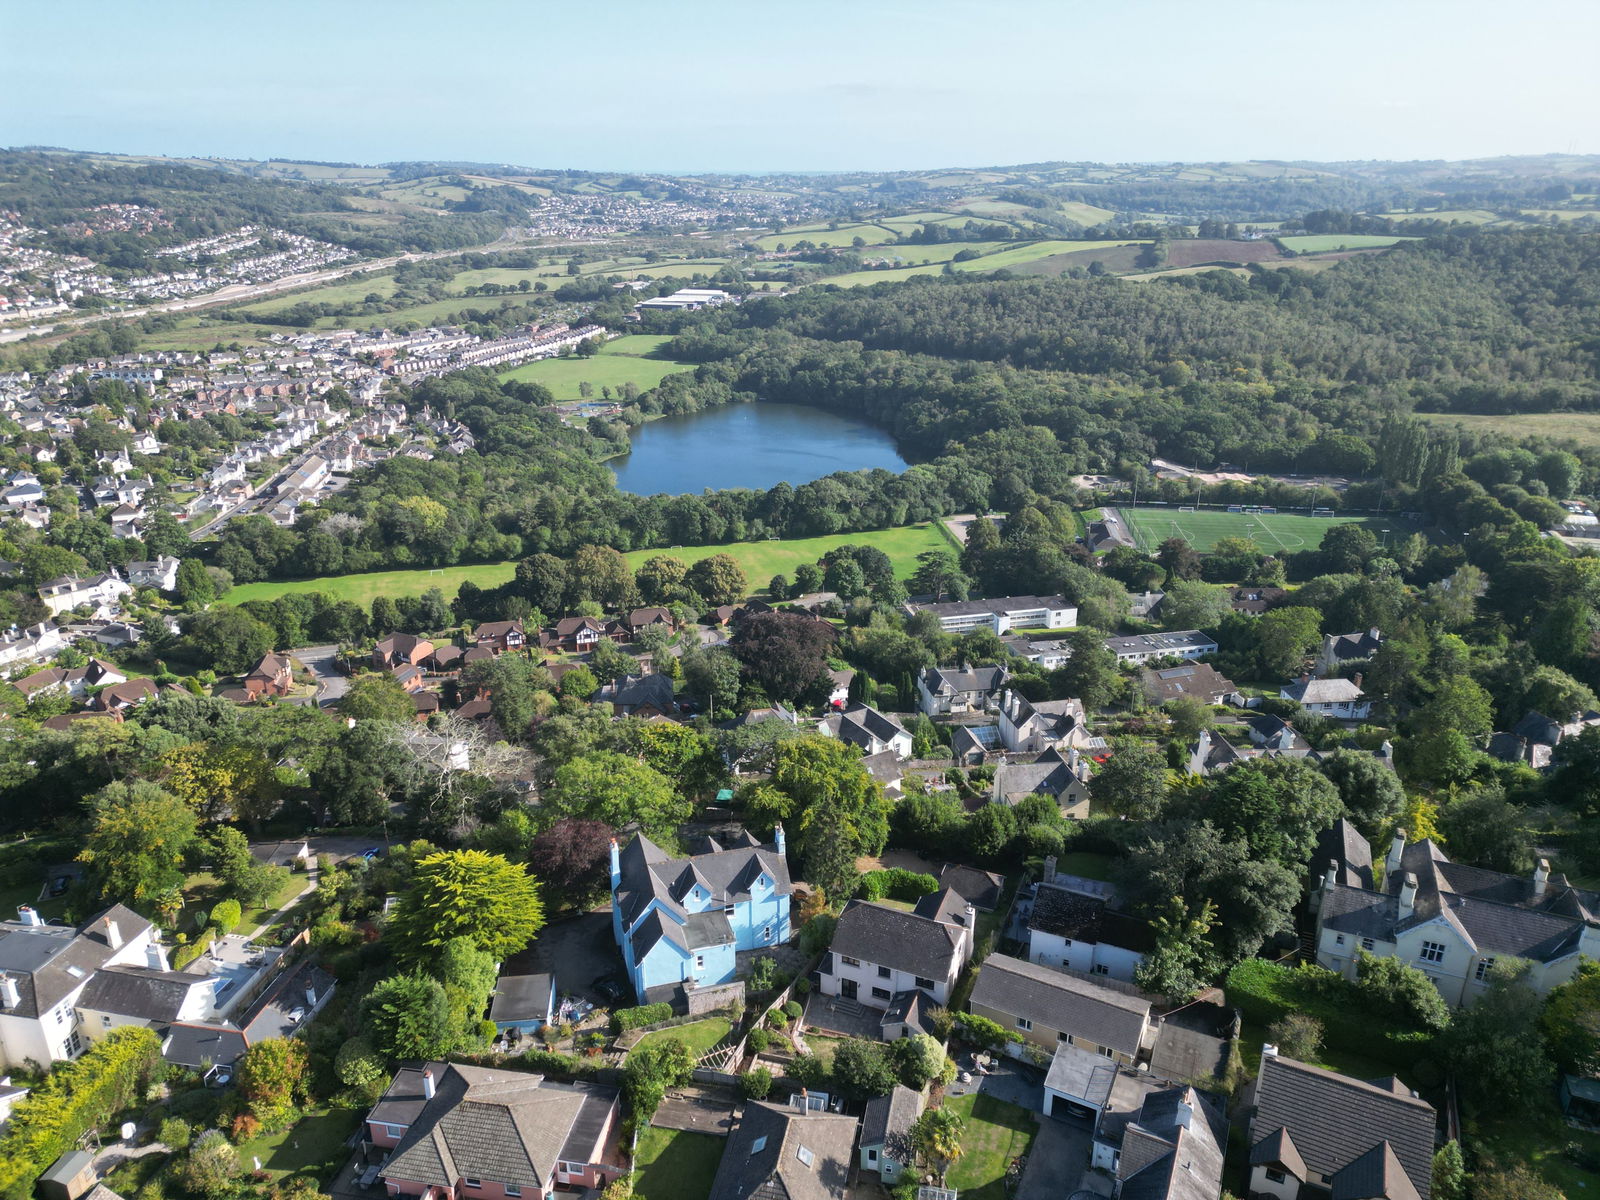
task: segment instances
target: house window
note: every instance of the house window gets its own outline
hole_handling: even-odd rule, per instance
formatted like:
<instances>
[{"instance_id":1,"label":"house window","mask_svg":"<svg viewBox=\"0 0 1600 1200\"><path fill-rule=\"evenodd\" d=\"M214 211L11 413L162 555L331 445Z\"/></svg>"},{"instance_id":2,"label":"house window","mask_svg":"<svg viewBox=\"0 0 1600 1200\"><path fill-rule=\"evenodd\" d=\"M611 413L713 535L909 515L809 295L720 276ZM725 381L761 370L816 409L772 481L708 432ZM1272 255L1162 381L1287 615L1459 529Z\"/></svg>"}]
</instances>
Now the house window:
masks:
<instances>
[{"instance_id":1,"label":"house window","mask_svg":"<svg viewBox=\"0 0 1600 1200\"><path fill-rule=\"evenodd\" d=\"M1268 1167L1265 1172L1267 1180L1273 1183L1278 1184L1285 1182L1286 1178L1285 1172L1279 1169Z\"/></svg>"},{"instance_id":2,"label":"house window","mask_svg":"<svg viewBox=\"0 0 1600 1200\"><path fill-rule=\"evenodd\" d=\"M397 1139L403 1135L407 1127L385 1124L384 1128L386 1136Z\"/></svg>"},{"instance_id":3,"label":"house window","mask_svg":"<svg viewBox=\"0 0 1600 1200\"><path fill-rule=\"evenodd\" d=\"M1096 1045L1096 1052L1103 1057L1114 1058L1116 1053L1112 1047Z\"/></svg>"},{"instance_id":4,"label":"house window","mask_svg":"<svg viewBox=\"0 0 1600 1200\"><path fill-rule=\"evenodd\" d=\"M1361 945L1363 950L1370 953L1374 950L1375 946L1374 939L1367 937L1362 939Z\"/></svg>"},{"instance_id":5,"label":"house window","mask_svg":"<svg viewBox=\"0 0 1600 1200\"><path fill-rule=\"evenodd\" d=\"M1443 961L1445 953L1445 945L1438 943L1426 941L1421 943L1420 958L1425 962L1439 963Z\"/></svg>"},{"instance_id":6,"label":"house window","mask_svg":"<svg viewBox=\"0 0 1600 1200\"><path fill-rule=\"evenodd\" d=\"M103 1027L110 1027L112 1023L112 1016L102 1014L102 1021ZM1480 965L1480 971L1481 969L1481 963Z\"/></svg>"},{"instance_id":7,"label":"house window","mask_svg":"<svg viewBox=\"0 0 1600 1200\"><path fill-rule=\"evenodd\" d=\"M1109 975L1109 966L1105 964L1095 964L1092 968L1091 973L1099 975Z\"/></svg>"},{"instance_id":8,"label":"house window","mask_svg":"<svg viewBox=\"0 0 1600 1200\"><path fill-rule=\"evenodd\" d=\"M705 959L703 954L697 954L695 957L695 971L703 971L705 967Z\"/></svg>"},{"instance_id":9,"label":"house window","mask_svg":"<svg viewBox=\"0 0 1600 1200\"><path fill-rule=\"evenodd\" d=\"M870 1147L867 1151L867 1158L869 1163L877 1164L878 1158L878 1151Z\"/></svg>"},{"instance_id":10,"label":"house window","mask_svg":"<svg viewBox=\"0 0 1600 1200\"><path fill-rule=\"evenodd\" d=\"M723 914L730 917L734 916L736 911L735 906L730 905L723 907Z\"/></svg>"},{"instance_id":11,"label":"house window","mask_svg":"<svg viewBox=\"0 0 1600 1200\"><path fill-rule=\"evenodd\" d=\"M522 1189L519 1185L505 1184L503 1188L505 1196L513 1198L522 1196Z\"/></svg>"},{"instance_id":12,"label":"house window","mask_svg":"<svg viewBox=\"0 0 1600 1200\"><path fill-rule=\"evenodd\" d=\"M861 966L861 960L840 954L841 962L845 965L855 967Z\"/></svg>"},{"instance_id":13,"label":"house window","mask_svg":"<svg viewBox=\"0 0 1600 1200\"><path fill-rule=\"evenodd\" d=\"M1067 939L1063 938L1062 941L1064 946L1069 947L1073 945L1072 939Z\"/></svg>"},{"instance_id":14,"label":"house window","mask_svg":"<svg viewBox=\"0 0 1600 1200\"><path fill-rule=\"evenodd\" d=\"M761 1152L765 1147L767 1143L767 1135L762 1135L753 1141L750 1152L752 1156Z\"/></svg>"},{"instance_id":15,"label":"house window","mask_svg":"<svg viewBox=\"0 0 1600 1200\"><path fill-rule=\"evenodd\" d=\"M463 1182L464 1187L471 1189L477 1189L481 1187L481 1179L470 1177L464 1177Z\"/></svg>"},{"instance_id":16,"label":"house window","mask_svg":"<svg viewBox=\"0 0 1600 1200\"><path fill-rule=\"evenodd\" d=\"M1494 966L1495 962L1495 958L1485 958L1478 963L1475 970L1475 980L1479 982L1486 982Z\"/></svg>"},{"instance_id":17,"label":"house window","mask_svg":"<svg viewBox=\"0 0 1600 1200\"><path fill-rule=\"evenodd\" d=\"M1031 1020L1021 1017L1017 1017L1016 1022L1017 1028L1026 1031L1031 1031L1033 1027Z\"/></svg>"},{"instance_id":18,"label":"house window","mask_svg":"<svg viewBox=\"0 0 1600 1200\"><path fill-rule=\"evenodd\" d=\"M877 971L879 978L891 978L891 970L886 966L878 966Z\"/></svg>"},{"instance_id":19,"label":"house window","mask_svg":"<svg viewBox=\"0 0 1600 1200\"><path fill-rule=\"evenodd\" d=\"M931 991L935 986L935 981L929 978L917 977L914 982L917 988Z\"/></svg>"},{"instance_id":20,"label":"house window","mask_svg":"<svg viewBox=\"0 0 1600 1200\"><path fill-rule=\"evenodd\" d=\"M892 997L891 992L887 989L877 987L873 987L870 992L874 998L885 1000L890 1000Z\"/></svg>"},{"instance_id":21,"label":"house window","mask_svg":"<svg viewBox=\"0 0 1600 1200\"><path fill-rule=\"evenodd\" d=\"M1343 946L1345 943L1345 935L1341 934L1337 934L1335 940L1336 945Z\"/></svg>"}]
</instances>

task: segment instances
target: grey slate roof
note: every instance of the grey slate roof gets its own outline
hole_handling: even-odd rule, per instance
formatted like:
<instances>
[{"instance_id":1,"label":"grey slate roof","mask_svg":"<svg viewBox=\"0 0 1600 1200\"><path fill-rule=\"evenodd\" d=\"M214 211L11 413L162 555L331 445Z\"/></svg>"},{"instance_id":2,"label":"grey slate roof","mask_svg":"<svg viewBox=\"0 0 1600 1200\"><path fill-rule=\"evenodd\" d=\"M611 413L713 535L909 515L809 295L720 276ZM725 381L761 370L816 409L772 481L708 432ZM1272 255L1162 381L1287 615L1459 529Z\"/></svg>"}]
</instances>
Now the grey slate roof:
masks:
<instances>
[{"instance_id":1,"label":"grey slate roof","mask_svg":"<svg viewBox=\"0 0 1600 1200\"><path fill-rule=\"evenodd\" d=\"M1373 887L1372 847L1349 820L1341 817L1320 836L1311 863L1313 877L1319 879L1323 877L1330 862L1338 862L1337 881L1347 886L1369 888Z\"/></svg>"},{"instance_id":2,"label":"grey slate roof","mask_svg":"<svg viewBox=\"0 0 1600 1200\"><path fill-rule=\"evenodd\" d=\"M1329 679L1302 679L1283 687L1279 694L1304 705L1354 702L1364 698L1364 694L1359 686L1349 679L1333 678Z\"/></svg>"},{"instance_id":3,"label":"grey slate roof","mask_svg":"<svg viewBox=\"0 0 1600 1200\"><path fill-rule=\"evenodd\" d=\"M624 676L598 690L592 698L598 702L608 702L618 707L630 710L646 706L653 706L664 713L674 705L674 686L670 677L659 673L640 676Z\"/></svg>"},{"instance_id":4,"label":"grey slate roof","mask_svg":"<svg viewBox=\"0 0 1600 1200\"><path fill-rule=\"evenodd\" d=\"M616 1091L596 1084L567 1085L544 1082L542 1076L456 1064L430 1063L436 1085L435 1096L424 1100L383 1171L384 1177L452 1188L463 1176L542 1189L552 1186L558 1158L588 1162L604 1116L617 1103ZM401 1088L401 1098L414 1100L422 1082L420 1068L413 1079L398 1075L371 1118L398 1124L384 1113L390 1094ZM597 1108L601 1123L584 1110Z\"/></svg>"},{"instance_id":5,"label":"grey slate roof","mask_svg":"<svg viewBox=\"0 0 1600 1200\"><path fill-rule=\"evenodd\" d=\"M842 1200L846 1192L857 1131L855 1117L794 1110L759 1102L749 1103L728 1139L707 1200Z\"/></svg>"},{"instance_id":6,"label":"grey slate roof","mask_svg":"<svg viewBox=\"0 0 1600 1200\"><path fill-rule=\"evenodd\" d=\"M688 952L697 944L687 939L703 934L721 936L726 920L719 926L701 921L689 934L689 913L682 902L697 884L712 896L708 907L715 910L751 898L751 886L763 872L773 881L775 894L783 897L793 893L786 859L772 846L735 845L674 860L641 833L620 852L621 879L616 896L625 928L631 928L636 958L664 937ZM653 900L672 916L654 913L634 929L634 924Z\"/></svg>"},{"instance_id":7,"label":"grey slate roof","mask_svg":"<svg viewBox=\"0 0 1600 1200\"><path fill-rule=\"evenodd\" d=\"M248 1046L244 1033L235 1027L221 1024L180 1023L170 1026L163 1038L163 1057L166 1061L180 1065L198 1068L204 1064L219 1065L231 1064L243 1055Z\"/></svg>"},{"instance_id":8,"label":"grey slate roof","mask_svg":"<svg viewBox=\"0 0 1600 1200\"><path fill-rule=\"evenodd\" d=\"M1027 1019L1039 1025L1088 1040L1131 1056L1137 1055L1149 1019L1150 1003L1051 969L1000 954L991 954L984 960L971 995L971 1004Z\"/></svg>"},{"instance_id":9,"label":"grey slate roof","mask_svg":"<svg viewBox=\"0 0 1600 1200\"><path fill-rule=\"evenodd\" d=\"M1005 880L1001 875L958 864L945 863L940 868L937 878L941 887L953 889L980 910L991 911L997 907L1000 901Z\"/></svg>"},{"instance_id":10,"label":"grey slate roof","mask_svg":"<svg viewBox=\"0 0 1600 1200\"><path fill-rule=\"evenodd\" d=\"M1258 1163L1263 1141L1285 1129L1308 1170L1332 1176L1364 1156L1381 1142L1388 1142L1421 1200L1429 1200L1436 1121L1435 1110L1425 1102L1387 1086L1362 1081L1271 1054L1264 1055L1255 1090L1255 1114L1250 1123L1251 1160Z\"/></svg>"},{"instance_id":11,"label":"grey slate roof","mask_svg":"<svg viewBox=\"0 0 1600 1200\"><path fill-rule=\"evenodd\" d=\"M147 967L120 965L96 971L76 1002L78 1007L156 1022L171 1022L178 1017L192 990L197 987L211 989L215 984L205 976L180 972L153 970Z\"/></svg>"},{"instance_id":12,"label":"grey slate roof","mask_svg":"<svg viewBox=\"0 0 1600 1200\"><path fill-rule=\"evenodd\" d=\"M20 1002L13 1010L0 1009L9 1015L31 1018L47 1013L105 964L115 951L108 941L107 921L114 922L124 943L150 929L149 921L118 903L76 928L57 925L27 926L18 921L0 922L0 972L9 975L17 984Z\"/></svg>"},{"instance_id":13,"label":"grey slate roof","mask_svg":"<svg viewBox=\"0 0 1600 1200\"><path fill-rule=\"evenodd\" d=\"M891 1146L891 1155L903 1162L909 1161L904 1147L893 1145L894 1139L903 1139L922 1111L923 1099L922 1094L897 1083L890 1094L872 1098L867 1102L863 1116L860 1143L863 1148L875 1146Z\"/></svg>"},{"instance_id":14,"label":"grey slate roof","mask_svg":"<svg viewBox=\"0 0 1600 1200\"><path fill-rule=\"evenodd\" d=\"M906 736L907 732L897 719L886 715L866 705L857 703L838 713L825 717L823 723L841 740L870 751L874 739L887 743L898 737Z\"/></svg>"},{"instance_id":15,"label":"grey slate roof","mask_svg":"<svg viewBox=\"0 0 1600 1200\"><path fill-rule=\"evenodd\" d=\"M1045 750L1033 763L1003 763L996 768L993 785L993 796L999 802L1013 804L1030 795L1046 795L1059 800L1064 795L1087 794L1085 782L1057 748Z\"/></svg>"},{"instance_id":16,"label":"grey slate roof","mask_svg":"<svg viewBox=\"0 0 1600 1200\"><path fill-rule=\"evenodd\" d=\"M1390 1144L1386 1140L1334 1174L1331 1184L1331 1200L1417 1200L1421 1199Z\"/></svg>"},{"instance_id":17,"label":"grey slate roof","mask_svg":"<svg viewBox=\"0 0 1600 1200\"><path fill-rule=\"evenodd\" d=\"M952 925L883 905L852 900L838 920L831 947L834 953L936 980L950 977L952 965L961 953L962 931Z\"/></svg>"},{"instance_id":18,"label":"grey slate roof","mask_svg":"<svg viewBox=\"0 0 1600 1200\"><path fill-rule=\"evenodd\" d=\"M1147 922L1110 910L1105 901L1043 882L1037 886L1029 928L1083 942L1112 945L1145 954L1154 948L1154 934Z\"/></svg>"},{"instance_id":19,"label":"grey slate roof","mask_svg":"<svg viewBox=\"0 0 1600 1200\"><path fill-rule=\"evenodd\" d=\"M1187 1086L1147 1095L1134 1121L1124 1135L1124 1160L1130 1137L1135 1138L1150 1157L1138 1155L1134 1163L1120 1162L1118 1169L1121 1200L1215 1200L1220 1195L1228 1126L1225 1118L1202 1094Z\"/></svg>"},{"instance_id":20,"label":"grey slate roof","mask_svg":"<svg viewBox=\"0 0 1600 1200\"><path fill-rule=\"evenodd\" d=\"M948 696L969 693L993 694L1005 683L1008 673L1003 665L961 669L951 668L927 667L922 670L922 680L930 693L937 696Z\"/></svg>"}]
</instances>

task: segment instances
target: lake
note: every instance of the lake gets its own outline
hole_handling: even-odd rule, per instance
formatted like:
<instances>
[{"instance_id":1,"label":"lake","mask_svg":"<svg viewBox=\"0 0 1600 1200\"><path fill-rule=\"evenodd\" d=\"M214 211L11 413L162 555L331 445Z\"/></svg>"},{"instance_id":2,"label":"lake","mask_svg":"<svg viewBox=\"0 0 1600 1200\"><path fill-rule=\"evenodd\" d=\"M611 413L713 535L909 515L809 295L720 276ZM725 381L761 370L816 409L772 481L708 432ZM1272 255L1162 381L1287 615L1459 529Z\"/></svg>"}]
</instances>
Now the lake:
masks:
<instances>
[{"instance_id":1,"label":"lake","mask_svg":"<svg viewBox=\"0 0 1600 1200\"><path fill-rule=\"evenodd\" d=\"M797 486L835 472L879 468L900 472L907 467L888 434L867 423L802 405L757 403L728 405L691 414L658 418L631 431L632 453L609 461L621 490L637 494L698 494L706 489L750 488L764 491L783 481Z\"/></svg>"}]
</instances>

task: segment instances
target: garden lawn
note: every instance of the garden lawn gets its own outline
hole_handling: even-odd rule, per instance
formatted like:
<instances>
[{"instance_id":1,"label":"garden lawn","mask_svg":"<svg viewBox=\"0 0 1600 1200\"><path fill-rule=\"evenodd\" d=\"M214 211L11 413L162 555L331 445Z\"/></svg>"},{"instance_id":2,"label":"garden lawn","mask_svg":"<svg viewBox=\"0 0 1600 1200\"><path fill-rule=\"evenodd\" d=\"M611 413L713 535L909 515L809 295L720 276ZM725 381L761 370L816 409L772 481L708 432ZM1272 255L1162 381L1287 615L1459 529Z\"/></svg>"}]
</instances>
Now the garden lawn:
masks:
<instances>
[{"instance_id":1,"label":"garden lawn","mask_svg":"<svg viewBox=\"0 0 1600 1200\"><path fill-rule=\"evenodd\" d=\"M259 1156L263 1169L277 1177L302 1171L309 1172L326 1190L349 1154L344 1144L349 1135L361 1122L361 1112L353 1109L311 1109L293 1126L283 1132L259 1135L238 1146L240 1160L247 1170L252 1169L254 1159Z\"/></svg>"},{"instance_id":2,"label":"garden lawn","mask_svg":"<svg viewBox=\"0 0 1600 1200\"><path fill-rule=\"evenodd\" d=\"M947 1099L946 1106L956 1111L966 1122L962 1137L963 1154L947 1174L946 1183L966 1200L1005 1200L1005 1178L1007 1169L1014 1159L1029 1152L1038 1124L1036 1115L1021 1107L980 1093Z\"/></svg>"},{"instance_id":3,"label":"garden lawn","mask_svg":"<svg viewBox=\"0 0 1600 1200\"><path fill-rule=\"evenodd\" d=\"M824 1066L831 1073L832 1063L835 1052L846 1039L839 1037L816 1035L807 1033L803 1036L808 1049Z\"/></svg>"},{"instance_id":4,"label":"garden lawn","mask_svg":"<svg viewBox=\"0 0 1600 1200\"><path fill-rule=\"evenodd\" d=\"M1465 1149L1470 1153L1489 1156L1506 1166L1520 1161L1530 1166L1547 1182L1557 1187L1568 1197L1580 1197L1600 1187L1600 1176L1577 1165L1564 1152L1569 1143L1577 1145L1591 1158L1600 1158L1600 1134L1567 1126L1551 1098L1543 1098L1532 1113L1504 1111L1486 1120L1474 1118L1468 1120L1464 1134Z\"/></svg>"},{"instance_id":5,"label":"garden lawn","mask_svg":"<svg viewBox=\"0 0 1600 1200\"><path fill-rule=\"evenodd\" d=\"M244 908L238 928L234 932L248 936L280 908L296 897L305 888L308 878L304 873L296 873L280 868L281 878L277 890L259 905ZM186 909L209 912L209 908L227 897L216 877L208 872L200 872L188 877L184 886Z\"/></svg>"},{"instance_id":6,"label":"garden lawn","mask_svg":"<svg viewBox=\"0 0 1600 1200\"><path fill-rule=\"evenodd\" d=\"M649 1033L632 1048L636 1050L649 1043L675 1039L685 1043L696 1060L708 1052L730 1033L732 1023L723 1017L713 1017L704 1020L667 1028Z\"/></svg>"},{"instance_id":7,"label":"garden lawn","mask_svg":"<svg viewBox=\"0 0 1600 1200\"><path fill-rule=\"evenodd\" d=\"M649 1127L641 1131L635 1148L634 1195L643 1200L707 1200L726 1142L725 1138L709 1134Z\"/></svg>"}]
</instances>

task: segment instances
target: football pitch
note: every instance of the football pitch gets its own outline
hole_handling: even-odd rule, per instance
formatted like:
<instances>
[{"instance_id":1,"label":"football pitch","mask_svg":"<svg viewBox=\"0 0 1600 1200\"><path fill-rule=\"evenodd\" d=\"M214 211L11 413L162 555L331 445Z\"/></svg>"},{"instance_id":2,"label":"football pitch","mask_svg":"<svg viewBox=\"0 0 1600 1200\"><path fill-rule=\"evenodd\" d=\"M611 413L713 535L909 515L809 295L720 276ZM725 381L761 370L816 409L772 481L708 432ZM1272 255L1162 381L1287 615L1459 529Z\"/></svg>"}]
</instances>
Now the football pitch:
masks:
<instances>
[{"instance_id":1,"label":"football pitch","mask_svg":"<svg viewBox=\"0 0 1600 1200\"><path fill-rule=\"evenodd\" d=\"M1119 510L1142 551L1152 554L1167 538L1182 537L1198 552L1209 553L1220 539L1237 536L1252 539L1267 553L1317 548L1327 530L1338 524L1364 523L1381 537L1383 529L1410 531L1410 526L1397 516L1382 519L1345 516L1317 517L1301 514L1238 513L1214 510L1182 511L1174 506L1132 508L1124 505Z\"/></svg>"}]
</instances>

